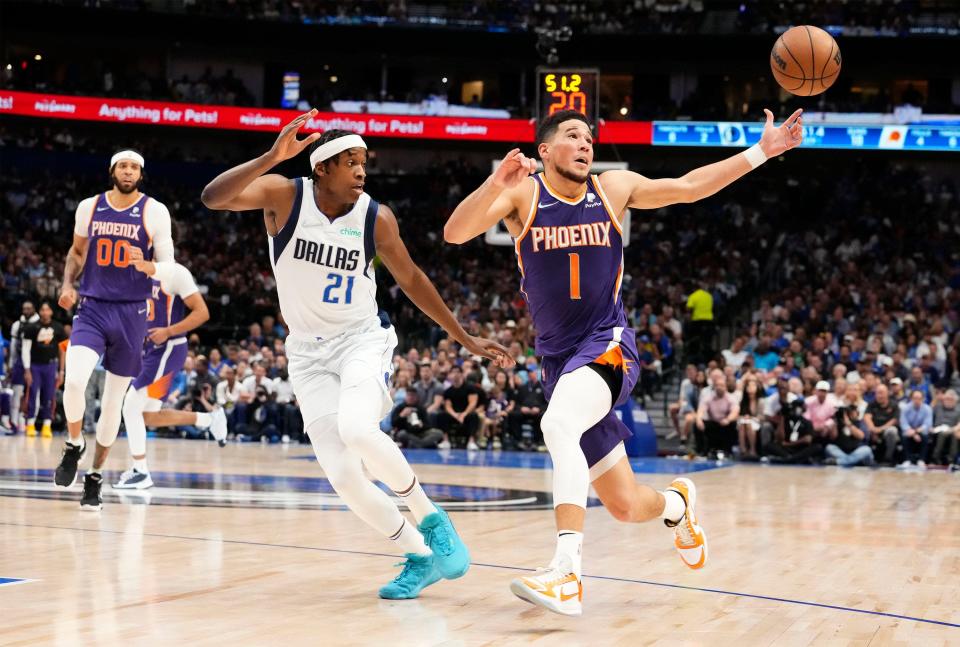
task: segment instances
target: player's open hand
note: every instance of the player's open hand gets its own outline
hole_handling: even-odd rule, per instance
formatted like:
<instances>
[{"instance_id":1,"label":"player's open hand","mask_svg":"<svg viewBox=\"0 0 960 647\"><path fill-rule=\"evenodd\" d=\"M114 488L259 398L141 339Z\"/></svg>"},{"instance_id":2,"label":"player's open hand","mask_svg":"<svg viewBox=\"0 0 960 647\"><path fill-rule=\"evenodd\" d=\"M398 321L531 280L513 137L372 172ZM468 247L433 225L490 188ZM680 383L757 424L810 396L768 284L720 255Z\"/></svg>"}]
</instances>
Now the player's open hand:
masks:
<instances>
[{"instance_id":1,"label":"player's open hand","mask_svg":"<svg viewBox=\"0 0 960 647\"><path fill-rule=\"evenodd\" d=\"M321 133L314 133L303 139L297 139L297 132L318 112L315 108L299 116L284 127L268 153L277 163L294 157L302 151L313 142L320 138Z\"/></svg>"},{"instance_id":2,"label":"player's open hand","mask_svg":"<svg viewBox=\"0 0 960 647\"><path fill-rule=\"evenodd\" d=\"M760 142L760 146L768 159L779 155L802 144L803 138L802 109L798 109L779 126L775 126L773 113L769 109L764 109L766 116L766 121Z\"/></svg>"},{"instance_id":3,"label":"player's open hand","mask_svg":"<svg viewBox=\"0 0 960 647\"><path fill-rule=\"evenodd\" d=\"M505 369L515 364L515 360L510 355L507 349L494 341L469 335L463 346L471 353L493 361L495 365Z\"/></svg>"},{"instance_id":4,"label":"player's open hand","mask_svg":"<svg viewBox=\"0 0 960 647\"><path fill-rule=\"evenodd\" d=\"M127 248L128 250L128 258L129 262L136 270L148 275L151 276L155 273L155 267L153 263L145 260L142 250L137 247L131 246Z\"/></svg>"},{"instance_id":5,"label":"player's open hand","mask_svg":"<svg viewBox=\"0 0 960 647\"><path fill-rule=\"evenodd\" d=\"M517 186L527 177L536 172L537 166L537 162L532 158L527 157L521 153L519 149L515 148L510 151L504 158L494 174L493 179L494 184L500 188L507 189Z\"/></svg>"},{"instance_id":6,"label":"player's open hand","mask_svg":"<svg viewBox=\"0 0 960 647\"><path fill-rule=\"evenodd\" d=\"M67 311L71 310L77 301L78 297L76 289L66 284L62 286L58 300L58 305Z\"/></svg>"}]
</instances>

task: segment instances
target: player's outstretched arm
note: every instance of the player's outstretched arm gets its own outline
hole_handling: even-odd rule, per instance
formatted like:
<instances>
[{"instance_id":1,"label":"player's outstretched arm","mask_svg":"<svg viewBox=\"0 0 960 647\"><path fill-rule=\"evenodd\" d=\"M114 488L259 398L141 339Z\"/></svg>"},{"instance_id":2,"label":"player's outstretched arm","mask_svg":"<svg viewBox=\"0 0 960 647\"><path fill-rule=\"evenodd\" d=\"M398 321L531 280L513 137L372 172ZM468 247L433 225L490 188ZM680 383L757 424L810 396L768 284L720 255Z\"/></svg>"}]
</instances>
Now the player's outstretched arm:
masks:
<instances>
[{"instance_id":1,"label":"player's outstretched arm","mask_svg":"<svg viewBox=\"0 0 960 647\"><path fill-rule=\"evenodd\" d=\"M397 220L391 209L385 205L380 205L374 232L376 251L402 290L418 308L444 329L449 335L472 353L495 361L499 365L505 367L514 363L506 348L490 340L474 337L466 332L449 309L429 279L411 258L407 249L400 236Z\"/></svg>"},{"instance_id":2,"label":"player's outstretched arm","mask_svg":"<svg viewBox=\"0 0 960 647\"><path fill-rule=\"evenodd\" d=\"M219 210L224 209L238 211L263 209L286 215L291 207L295 192L291 181L280 175L263 175L281 162L295 156L320 137L320 133L314 133L303 139L297 139L297 133L317 111L315 109L299 116L284 127L270 150L259 157L234 167L216 177L202 191L201 200L207 208Z\"/></svg>"},{"instance_id":3,"label":"player's outstretched arm","mask_svg":"<svg viewBox=\"0 0 960 647\"><path fill-rule=\"evenodd\" d=\"M612 202L633 208L652 209L679 203L690 203L711 196L759 166L765 161L800 145L803 139L802 110L798 109L779 126L774 126L772 113L766 109L766 123L760 142L748 149L719 162L700 167L679 178L651 179L630 171L609 171L602 174L601 183Z\"/></svg>"},{"instance_id":4,"label":"player's outstretched arm","mask_svg":"<svg viewBox=\"0 0 960 647\"><path fill-rule=\"evenodd\" d=\"M504 158L496 172L459 204L449 218L444 228L444 238L448 243L462 244L482 234L501 220L511 218L518 219L513 192L521 186L528 176L536 171L537 166L536 161L523 155L518 149L513 149Z\"/></svg>"}]
</instances>

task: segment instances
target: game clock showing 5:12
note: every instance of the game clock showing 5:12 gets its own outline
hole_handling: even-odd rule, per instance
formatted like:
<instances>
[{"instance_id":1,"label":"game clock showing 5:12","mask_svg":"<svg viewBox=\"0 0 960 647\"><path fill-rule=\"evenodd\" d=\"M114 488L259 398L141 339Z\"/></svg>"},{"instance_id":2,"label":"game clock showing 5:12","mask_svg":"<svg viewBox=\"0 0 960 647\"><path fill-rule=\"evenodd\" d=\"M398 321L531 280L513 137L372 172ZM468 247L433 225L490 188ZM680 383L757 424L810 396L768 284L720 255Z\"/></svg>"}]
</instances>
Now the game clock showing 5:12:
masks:
<instances>
[{"instance_id":1,"label":"game clock showing 5:12","mask_svg":"<svg viewBox=\"0 0 960 647\"><path fill-rule=\"evenodd\" d=\"M537 67L537 109L538 121L561 110L575 110L585 115L592 124L596 124L598 115L598 97L599 71L595 69L578 69L568 68L562 69L543 67Z\"/></svg>"}]
</instances>

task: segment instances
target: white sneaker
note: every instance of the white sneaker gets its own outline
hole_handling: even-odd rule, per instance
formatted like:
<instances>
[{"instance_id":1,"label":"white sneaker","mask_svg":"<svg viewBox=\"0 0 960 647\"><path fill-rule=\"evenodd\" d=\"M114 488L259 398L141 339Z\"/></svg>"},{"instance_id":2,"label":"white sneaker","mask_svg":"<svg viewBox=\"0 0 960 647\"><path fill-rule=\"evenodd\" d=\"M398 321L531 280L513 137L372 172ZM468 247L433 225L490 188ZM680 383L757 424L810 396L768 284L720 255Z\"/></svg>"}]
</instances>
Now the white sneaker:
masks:
<instances>
[{"instance_id":1,"label":"white sneaker","mask_svg":"<svg viewBox=\"0 0 960 647\"><path fill-rule=\"evenodd\" d=\"M440 442L439 442L437 446L438 449L449 449L451 448L451 444L448 440L444 440Z\"/></svg>"},{"instance_id":2,"label":"white sneaker","mask_svg":"<svg viewBox=\"0 0 960 647\"><path fill-rule=\"evenodd\" d=\"M899 468L905 469L910 467L912 463L908 460L904 461L898 465L898 469Z\"/></svg>"},{"instance_id":3,"label":"white sneaker","mask_svg":"<svg viewBox=\"0 0 960 647\"><path fill-rule=\"evenodd\" d=\"M479 450L479 447L475 441L471 440L470 440L467 445L467 450L470 451L475 451Z\"/></svg>"},{"instance_id":4,"label":"white sneaker","mask_svg":"<svg viewBox=\"0 0 960 647\"><path fill-rule=\"evenodd\" d=\"M284 444L289 444L291 439L289 435L285 434L281 436L281 443Z\"/></svg>"},{"instance_id":5,"label":"white sneaker","mask_svg":"<svg viewBox=\"0 0 960 647\"><path fill-rule=\"evenodd\" d=\"M153 487L154 483L149 472L141 472L132 468L123 473L117 483L113 484L113 489L140 490L147 489Z\"/></svg>"},{"instance_id":6,"label":"white sneaker","mask_svg":"<svg viewBox=\"0 0 960 647\"><path fill-rule=\"evenodd\" d=\"M918 460L917 463L917 467L921 469L925 469L926 468L926 464L925 461L921 460Z\"/></svg>"},{"instance_id":7,"label":"white sneaker","mask_svg":"<svg viewBox=\"0 0 960 647\"><path fill-rule=\"evenodd\" d=\"M228 432L227 419L222 407L216 407L211 414L212 418L210 429L211 434L221 447L225 446Z\"/></svg>"},{"instance_id":8,"label":"white sneaker","mask_svg":"<svg viewBox=\"0 0 960 647\"><path fill-rule=\"evenodd\" d=\"M535 575L513 579L510 586L512 592L521 599L559 614L571 616L582 616L582 581L573 571L569 556L562 556L559 564L552 567L537 569Z\"/></svg>"},{"instance_id":9,"label":"white sneaker","mask_svg":"<svg viewBox=\"0 0 960 647\"><path fill-rule=\"evenodd\" d=\"M665 521L665 525L674 529L675 537L675 547L685 565L694 570L702 568L706 564L708 552L708 548L706 535L702 527L698 525L695 512L696 494L696 488L692 481L686 478L676 478L667 489L677 492L681 495L686 503L684 516L676 523Z\"/></svg>"}]
</instances>

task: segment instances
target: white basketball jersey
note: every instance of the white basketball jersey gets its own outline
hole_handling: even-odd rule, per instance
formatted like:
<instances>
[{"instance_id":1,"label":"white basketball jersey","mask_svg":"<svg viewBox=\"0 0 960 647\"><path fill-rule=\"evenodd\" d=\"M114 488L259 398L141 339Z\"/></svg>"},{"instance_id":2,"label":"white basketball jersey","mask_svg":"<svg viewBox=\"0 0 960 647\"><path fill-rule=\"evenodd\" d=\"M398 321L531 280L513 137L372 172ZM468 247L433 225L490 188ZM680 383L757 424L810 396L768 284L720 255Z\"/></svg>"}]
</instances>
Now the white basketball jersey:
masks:
<instances>
[{"instance_id":1,"label":"white basketball jersey","mask_svg":"<svg viewBox=\"0 0 960 647\"><path fill-rule=\"evenodd\" d=\"M297 193L289 219L277 235L269 238L270 255L276 280L281 312L292 333L328 340L348 330L362 330L378 323L386 327L390 324L378 316L375 279L372 262L375 255L374 228L378 204L365 193L361 195L351 211L345 215L331 220L317 207L314 195L313 180L309 178L296 178Z\"/></svg>"}]
</instances>

